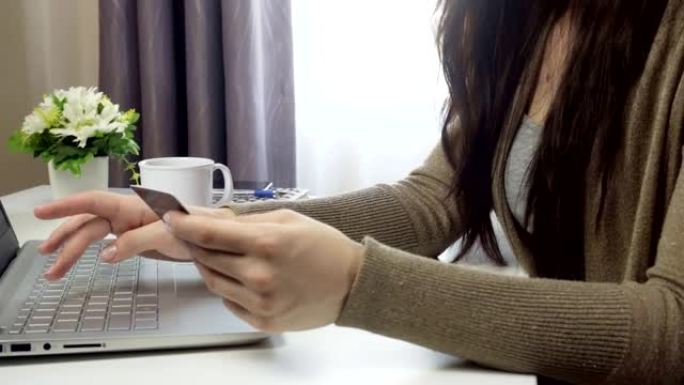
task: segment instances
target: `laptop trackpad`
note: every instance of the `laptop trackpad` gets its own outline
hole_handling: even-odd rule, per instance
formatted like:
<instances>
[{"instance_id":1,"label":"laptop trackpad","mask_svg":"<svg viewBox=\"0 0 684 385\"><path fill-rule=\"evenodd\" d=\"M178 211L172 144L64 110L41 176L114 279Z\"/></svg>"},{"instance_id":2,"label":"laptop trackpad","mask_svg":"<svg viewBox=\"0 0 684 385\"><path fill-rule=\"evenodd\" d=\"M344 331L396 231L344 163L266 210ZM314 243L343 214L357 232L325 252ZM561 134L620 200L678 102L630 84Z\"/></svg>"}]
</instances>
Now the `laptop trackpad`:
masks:
<instances>
[{"instance_id":1,"label":"laptop trackpad","mask_svg":"<svg viewBox=\"0 0 684 385\"><path fill-rule=\"evenodd\" d=\"M175 326L196 333L200 330L202 334L220 333L255 332L253 328L236 317L226 309L219 297L211 293L206 287L197 268L191 263L173 263L175 302L169 311L175 322Z\"/></svg>"},{"instance_id":2,"label":"laptop trackpad","mask_svg":"<svg viewBox=\"0 0 684 385\"><path fill-rule=\"evenodd\" d=\"M201 276L195 265L191 263L177 263L173 265L174 281L174 289L177 298L182 298L203 297L212 296L202 280Z\"/></svg>"}]
</instances>

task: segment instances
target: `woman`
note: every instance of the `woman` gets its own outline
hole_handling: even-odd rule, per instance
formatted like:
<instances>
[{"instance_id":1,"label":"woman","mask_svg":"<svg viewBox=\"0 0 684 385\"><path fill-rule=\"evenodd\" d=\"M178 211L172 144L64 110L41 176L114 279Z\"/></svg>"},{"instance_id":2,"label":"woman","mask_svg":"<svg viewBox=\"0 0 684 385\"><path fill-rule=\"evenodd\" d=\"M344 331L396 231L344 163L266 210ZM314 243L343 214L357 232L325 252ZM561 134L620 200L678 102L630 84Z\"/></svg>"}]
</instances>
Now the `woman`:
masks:
<instances>
[{"instance_id":1,"label":"woman","mask_svg":"<svg viewBox=\"0 0 684 385\"><path fill-rule=\"evenodd\" d=\"M120 236L101 256L112 262L137 254L195 261L210 289L223 297L228 308L254 326L269 331L307 329L335 322L402 339L499 368L530 373L573 383L681 383L684 379L684 178L682 167L684 115L684 0L584 1L519 1L446 0L442 4L438 43L450 93L441 143L422 166L394 186L383 185L337 197L302 202L234 205L222 210L196 209L192 216L170 213L160 222L138 199L101 193L85 194L36 208L37 217L50 218L79 214L57 230L41 248L46 253L65 245L48 277L63 276L88 244L111 232ZM534 278L503 277L442 264L417 255L434 257L460 236L465 238L463 254L477 239L495 262L502 262L488 215L494 208L519 261Z\"/></svg>"}]
</instances>

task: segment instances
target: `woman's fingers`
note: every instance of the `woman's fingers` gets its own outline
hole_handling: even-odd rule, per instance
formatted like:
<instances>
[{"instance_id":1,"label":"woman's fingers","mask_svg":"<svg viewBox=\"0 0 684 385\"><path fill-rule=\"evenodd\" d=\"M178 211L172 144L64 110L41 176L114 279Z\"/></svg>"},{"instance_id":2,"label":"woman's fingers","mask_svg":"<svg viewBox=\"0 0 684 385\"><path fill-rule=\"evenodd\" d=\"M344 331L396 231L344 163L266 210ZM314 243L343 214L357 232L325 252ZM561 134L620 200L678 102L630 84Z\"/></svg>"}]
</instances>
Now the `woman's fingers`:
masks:
<instances>
[{"instance_id":1,"label":"woman's fingers","mask_svg":"<svg viewBox=\"0 0 684 385\"><path fill-rule=\"evenodd\" d=\"M35 216L41 219L53 219L80 214L92 214L102 217L111 218L115 216L120 209L120 203L122 196L117 194L100 191L93 191L78 194L43 205L39 206L34 209Z\"/></svg>"},{"instance_id":2,"label":"woman's fingers","mask_svg":"<svg viewBox=\"0 0 684 385\"><path fill-rule=\"evenodd\" d=\"M244 256L222 252L216 252L198 247L193 247L190 251L191 257L196 263L225 275L229 276L243 283L245 278L245 271L250 269L250 263L246 261Z\"/></svg>"},{"instance_id":3,"label":"woman's fingers","mask_svg":"<svg viewBox=\"0 0 684 385\"><path fill-rule=\"evenodd\" d=\"M276 284L276 278L272 267L264 261L257 258L252 258L245 256L226 253L216 253L203 249L191 254L196 263L208 268L219 273L233 278L243 285L247 288L260 295L270 295Z\"/></svg>"},{"instance_id":4,"label":"woman's fingers","mask_svg":"<svg viewBox=\"0 0 684 385\"><path fill-rule=\"evenodd\" d=\"M206 249L210 249L224 251L237 254L243 254L249 251L253 247L259 236L259 232L264 229L257 229L255 225L249 224L239 223L231 219L220 219L196 215L187 215L175 212L170 212L164 215L164 219L173 234L178 238Z\"/></svg>"},{"instance_id":5,"label":"woman's fingers","mask_svg":"<svg viewBox=\"0 0 684 385\"><path fill-rule=\"evenodd\" d=\"M256 329L268 332L278 332L270 328L272 324L271 318L257 315L250 312L246 309L238 304L234 302L224 298L223 301L225 307L238 317Z\"/></svg>"},{"instance_id":6,"label":"woman's fingers","mask_svg":"<svg viewBox=\"0 0 684 385\"><path fill-rule=\"evenodd\" d=\"M55 262L51 268L45 273L45 277L49 279L58 279L65 275L90 244L103 238L110 232L110 225L108 221L102 218L95 218L85 224L78 230L66 241L62 250L57 257Z\"/></svg>"},{"instance_id":7,"label":"woman's fingers","mask_svg":"<svg viewBox=\"0 0 684 385\"><path fill-rule=\"evenodd\" d=\"M215 294L239 305L243 308L249 311L254 311L258 310L261 301L259 296L255 293L249 290L243 285L235 279L215 271L199 263L195 264L202 277L205 284L210 291Z\"/></svg>"},{"instance_id":8,"label":"woman's fingers","mask_svg":"<svg viewBox=\"0 0 684 385\"><path fill-rule=\"evenodd\" d=\"M103 250L102 255L103 260L110 263L119 262L129 258L151 250L155 250L166 256L170 257L175 260L191 260L189 248L184 242L178 240L169 233L164 223L160 221L156 221L147 225L122 233L116 240Z\"/></svg>"},{"instance_id":9,"label":"woman's fingers","mask_svg":"<svg viewBox=\"0 0 684 385\"><path fill-rule=\"evenodd\" d=\"M62 224L55 230L51 234L48 239L43 242L39 247L39 251L44 254L52 253L59 248L70 235L86 223L96 217L91 214L81 214L69 219L68 221Z\"/></svg>"}]
</instances>

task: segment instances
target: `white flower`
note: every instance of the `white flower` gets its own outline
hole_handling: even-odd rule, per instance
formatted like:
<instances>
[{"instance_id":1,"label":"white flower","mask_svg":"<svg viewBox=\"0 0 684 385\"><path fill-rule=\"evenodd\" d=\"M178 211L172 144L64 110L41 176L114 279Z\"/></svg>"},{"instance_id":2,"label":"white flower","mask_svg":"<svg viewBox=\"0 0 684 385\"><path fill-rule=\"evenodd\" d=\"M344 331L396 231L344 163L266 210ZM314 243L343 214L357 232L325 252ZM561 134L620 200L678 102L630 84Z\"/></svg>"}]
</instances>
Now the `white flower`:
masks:
<instances>
[{"instance_id":1,"label":"white flower","mask_svg":"<svg viewBox=\"0 0 684 385\"><path fill-rule=\"evenodd\" d=\"M77 145L82 148L86 146L89 139L98 135L116 133L124 135L127 128L137 120L137 114L132 110L122 114L118 105L111 102L108 97L94 87L89 88L83 87L72 87L66 90L56 90L45 96L41 102L31 114L25 117L21 130L27 135L45 132L46 128L52 134L58 137L73 137Z\"/></svg>"},{"instance_id":2,"label":"white flower","mask_svg":"<svg viewBox=\"0 0 684 385\"><path fill-rule=\"evenodd\" d=\"M35 112L33 112L25 117L21 130L27 135L31 135L37 133L42 133L48 127L44 120Z\"/></svg>"},{"instance_id":3,"label":"white flower","mask_svg":"<svg viewBox=\"0 0 684 385\"><path fill-rule=\"evenodd\" d=\"M128 126L127 122L122 121L123 115L121 114L119 106L116 104L111 103L110 99L104 98L106 99L102 102L103 108L99 116L99 123L102 127L103 132L114 132L123 133Z\"/></svg>"},{"instance_id":4,"label":"white flower","mask_svg":"<svg viewBox=\"0 0 684 385\"><path fill-rule=\"evenodd\" d=\"M88 139L95 136L100 133L113 133L111 132L123 133L128 125L124 122L120 121L121 114L118 105L114 104L101 92L97 92L97 88L73 87L56 97L65 99L64 109L62 113L63 127L50 129L52 133L62 137L71 136L75 137L79 147L85 147Z\"/></svg>"},{"instance_id":5,"label":"white flower","mask_svg":"<svg viewBox=\"0 0 684 385\"><path fill-rule=\"evenodd\" d=\"M39 105L32 113L25 117L22 127L22 130L25 134L30 135L37 133L41 133L46 129L60 124L60 112L58 108L54 103L52 95L46 95L43 100Z\"/></svg>"}]
</instances>

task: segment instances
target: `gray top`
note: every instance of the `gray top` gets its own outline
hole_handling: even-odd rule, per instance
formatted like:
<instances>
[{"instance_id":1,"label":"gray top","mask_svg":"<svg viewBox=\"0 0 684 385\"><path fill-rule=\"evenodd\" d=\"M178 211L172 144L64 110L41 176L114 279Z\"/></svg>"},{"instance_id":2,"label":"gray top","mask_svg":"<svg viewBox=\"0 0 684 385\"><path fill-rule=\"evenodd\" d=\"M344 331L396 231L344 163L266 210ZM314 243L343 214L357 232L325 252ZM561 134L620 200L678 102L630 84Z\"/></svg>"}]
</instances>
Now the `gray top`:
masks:
<instances>
[{"instance_id":1,"label":"gray top","mask_svg":"<svg viewBox=\"0 0 684 385\"><path fill-rule=\"evenodd\" d=\"M507 161L505 173L505 190L507 202L516 220L522 225L524 224L529 186L528 176L531 164L541 139L542 127L526 117L517 133L511 148ZM530 223L527 231L531 231L534 218L530 218Z\"/></svg>"}]
</instances>

